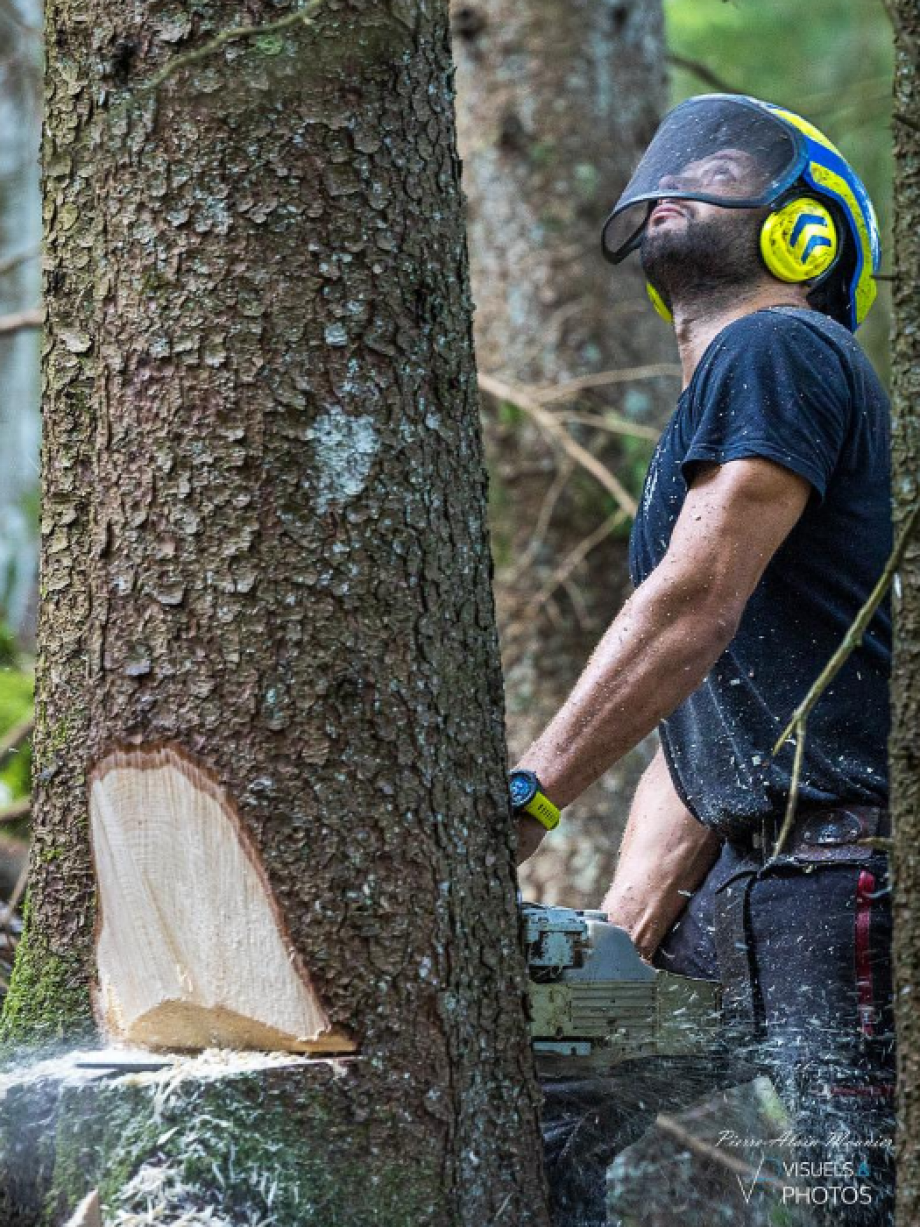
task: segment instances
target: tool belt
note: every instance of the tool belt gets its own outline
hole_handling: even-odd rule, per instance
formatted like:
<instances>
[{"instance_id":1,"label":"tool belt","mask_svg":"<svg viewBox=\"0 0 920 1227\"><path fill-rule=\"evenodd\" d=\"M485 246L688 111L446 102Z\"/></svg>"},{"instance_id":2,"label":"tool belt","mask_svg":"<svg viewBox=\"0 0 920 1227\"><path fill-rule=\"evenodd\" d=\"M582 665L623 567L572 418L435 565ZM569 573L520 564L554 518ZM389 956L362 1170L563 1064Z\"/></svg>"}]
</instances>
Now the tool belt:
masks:
<instances>
[{"instance_id":1,"label":"tool belt","mask_svg":"<svg viewBox=\"0 0 920 1227\"><path fill-rule=\"evenodd\" d=\"M789 865L843 863L856 865L885 850L873 842L891 836L890 813L886 808L862 805L839 805L833 807L804 810L796 814L778 855L775 850L784 825L783 816L764 819L748 838L732 838L729 842L759 867L772 863L778 867Z\"/></svg>"}]
</instances>

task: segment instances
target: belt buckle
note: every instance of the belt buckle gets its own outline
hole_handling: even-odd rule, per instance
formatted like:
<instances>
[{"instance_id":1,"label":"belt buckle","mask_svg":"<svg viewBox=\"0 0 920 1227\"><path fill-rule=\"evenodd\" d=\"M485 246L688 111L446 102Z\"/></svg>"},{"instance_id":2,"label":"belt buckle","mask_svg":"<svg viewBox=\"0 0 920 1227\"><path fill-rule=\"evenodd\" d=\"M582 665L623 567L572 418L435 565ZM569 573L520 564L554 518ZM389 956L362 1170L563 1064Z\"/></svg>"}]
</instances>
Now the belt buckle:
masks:
<instances>
[{"instance_id":1,"label":"belt buckle","mask_svg":"<svg viewBox=\"0 0 920 1227\"><path fill-rule=\"evenodd\" d=\"M801 842L811 847L832 847L848 845L856 842L862 833L863 825L858 815L842 809L831 815L824 814L814 815L803 823L801 834Z\"/></svg>"}]
</instances>

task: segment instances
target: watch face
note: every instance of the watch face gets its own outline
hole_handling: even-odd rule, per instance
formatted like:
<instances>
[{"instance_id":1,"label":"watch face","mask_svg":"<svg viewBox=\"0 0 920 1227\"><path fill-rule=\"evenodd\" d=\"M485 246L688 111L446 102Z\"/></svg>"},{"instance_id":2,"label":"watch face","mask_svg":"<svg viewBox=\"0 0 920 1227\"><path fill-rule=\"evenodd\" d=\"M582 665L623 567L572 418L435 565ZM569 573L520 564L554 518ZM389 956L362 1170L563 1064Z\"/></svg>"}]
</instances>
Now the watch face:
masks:
<instances>
[{"instance_id":1,"label":"watch face","mask_svg":"<svg viewBox=\"0 0 920 1227\"><path fill-rule=\"evenodd\" d=\"M513 772L510 778L510 791L512 806L516 808L520 808L527 804L536 794L538 786L536 776L531 772Z\"/></svg>"}]
</instances>

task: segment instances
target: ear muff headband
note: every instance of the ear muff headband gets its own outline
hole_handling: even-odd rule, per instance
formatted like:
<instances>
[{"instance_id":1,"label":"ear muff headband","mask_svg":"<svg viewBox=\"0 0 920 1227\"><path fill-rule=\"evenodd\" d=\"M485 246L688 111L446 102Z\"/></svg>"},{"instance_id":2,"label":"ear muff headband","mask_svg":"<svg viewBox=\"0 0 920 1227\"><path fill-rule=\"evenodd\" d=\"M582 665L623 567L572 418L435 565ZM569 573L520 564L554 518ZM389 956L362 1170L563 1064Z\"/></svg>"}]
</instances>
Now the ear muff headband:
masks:
<instances>
[{"instance_id":1,"label":"ear muff headband","mask_svg":"<svg viewBox=\"0 0 920 1227\"><path fill-rule=\"evenodd\" d=\"M672 313L665 303L659 292L652 286L650 282L646 282L646 292L656 312L663 320L669 324L673 322L673 317Z\"/></svg>"},{"instance_id":2,"label":"ear muff headband","mask_svg":"<svg viewBox=\"0 0 920 1227\"><path fill-rule=\"evenodd\" d=\"M798 283L821 277L834 265L840 250L840 243L834 219L829 209L814 197L797 197L770 214L761 228L760 249L765 265L771 274L783 282Z\"/></svg>"}]
</instances>

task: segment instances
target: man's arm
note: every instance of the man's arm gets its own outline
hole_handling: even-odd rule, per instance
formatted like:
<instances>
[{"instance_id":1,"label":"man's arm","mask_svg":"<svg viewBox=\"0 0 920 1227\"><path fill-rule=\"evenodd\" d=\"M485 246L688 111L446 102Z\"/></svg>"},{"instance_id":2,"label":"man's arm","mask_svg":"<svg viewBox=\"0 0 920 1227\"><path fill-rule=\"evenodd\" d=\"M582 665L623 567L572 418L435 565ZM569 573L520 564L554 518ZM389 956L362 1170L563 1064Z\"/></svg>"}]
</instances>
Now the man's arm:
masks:
<instances>
[{"instance_id":1,"label":"man's arm","mask_svg":"<svg viewBox=\"0 0 920 1227\"><path fill-rule=\"evenodd\" d=\"M601 640L565 704L517 765L535 772L547 796L560 807L569 804L614 763L638 743L698 687L735 634L747 602L768 563L804 510L811 487L804 478L764 458L750 458L698 467L661 562L627 602ZM532 854L545 832L533 819L524 817L519 825L519 861Z\"/></svg>"},{"instance_id":2,"label":"man's arm","mask_svg":"<svg viewBox=\"0 0 920 1227\"><path fill-rule=\"evenodd\" d=\"M628 931L643 958L650 959L668 930L686 906L688 894L696 889L715 860L720 847L720 839L693 817L676 792L663 753L660 747L637 787L621 845L614 879L602 905L612 922Z\"/></svg>"}]
</instances>

